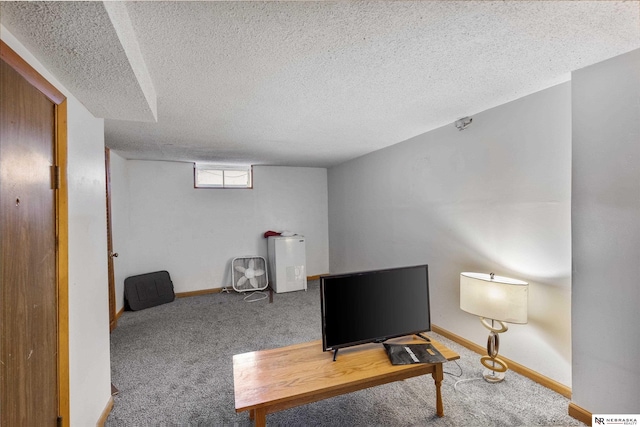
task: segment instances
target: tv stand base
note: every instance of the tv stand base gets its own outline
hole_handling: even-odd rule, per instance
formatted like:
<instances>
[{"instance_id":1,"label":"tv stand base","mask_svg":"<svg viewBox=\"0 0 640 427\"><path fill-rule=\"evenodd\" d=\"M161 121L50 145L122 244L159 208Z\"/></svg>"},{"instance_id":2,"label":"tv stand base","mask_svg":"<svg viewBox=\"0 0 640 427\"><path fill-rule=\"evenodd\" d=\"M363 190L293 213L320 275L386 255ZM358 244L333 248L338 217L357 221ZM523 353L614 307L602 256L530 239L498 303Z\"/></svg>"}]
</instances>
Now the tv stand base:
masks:
<instances>
[{"instance_id":1,"label":"tv stand base","mask_svg":"<svg viewBox=\"0 0 640 427\"><path fill-rule=\"evenodd\" d=\"M418 333L415 335L429 343L431 343L431 339L430 338L426 336L421 333Z\"/></svg>"}]
</instances>

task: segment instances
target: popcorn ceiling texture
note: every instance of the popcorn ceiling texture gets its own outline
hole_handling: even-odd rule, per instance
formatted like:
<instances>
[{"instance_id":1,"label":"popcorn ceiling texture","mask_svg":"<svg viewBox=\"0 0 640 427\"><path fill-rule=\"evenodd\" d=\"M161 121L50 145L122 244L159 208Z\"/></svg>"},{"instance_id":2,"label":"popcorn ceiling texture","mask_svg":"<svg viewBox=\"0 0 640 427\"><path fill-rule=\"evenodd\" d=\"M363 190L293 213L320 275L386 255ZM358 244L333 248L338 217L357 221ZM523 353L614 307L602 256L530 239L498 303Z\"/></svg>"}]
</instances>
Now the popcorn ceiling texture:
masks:
<instances>
[{"instance_id":1,"label":"popcorn ceiling texture","mask_svg":"<svg viewBox=\"0 0 640 427\"><path fill-rule=\"evenodd\" d=\"M126 158L327 167L404 140L471 115L568 80L572 71L640 47L640 1L567 1L355 2L213 2L129 2L107 10L102 2L1 2L2 22L96 117L105 117L106 144Z\"/></svg>"},{"instance_id":2,"label":"popcorn ceiling texture","mask_svg":"<svg viewBox=\"0 0 640 427\"><path fill-rule=\"evenodd\" d=\"M2 22L61 82L70 91L97 117L124 120L154 120L153 111L147 102L116 32L102 2L1 2L0 7Z\"/></svg>"},{"instance_id":3,"label":"popcorn ceiling texture","mask_svg":"<svg viewBox=\"0 0 640 427\"><path fill-rule=\"evenodd\" d=\"M134 29L129 18L125 2L115 1L108 1L103 4L111 20L111 22L117 34L141 89L153 114L154 122L157 118L157 105L155 89L151 80L139 47Z\"/></svg>"}]
</instances>

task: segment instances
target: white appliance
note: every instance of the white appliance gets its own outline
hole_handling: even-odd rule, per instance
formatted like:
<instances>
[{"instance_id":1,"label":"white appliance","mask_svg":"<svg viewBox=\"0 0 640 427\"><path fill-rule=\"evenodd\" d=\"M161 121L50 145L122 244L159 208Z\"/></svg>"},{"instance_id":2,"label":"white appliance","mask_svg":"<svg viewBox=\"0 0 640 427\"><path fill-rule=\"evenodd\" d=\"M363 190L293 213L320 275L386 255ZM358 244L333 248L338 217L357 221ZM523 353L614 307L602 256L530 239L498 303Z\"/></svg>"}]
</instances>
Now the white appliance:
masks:
<instances>
[{"instance_id":1,"label":"white appliance","mask_svg":"<svg viewBox=\"0 0 640 427\"><path fill-rule=\"evenodd\" d=\"M268 254L270 283L275 293L280 293L301 290L307 290L305 236L292 236L288 237L278 236L272 236L268 238Z\"/></svg>"}]
</instances>

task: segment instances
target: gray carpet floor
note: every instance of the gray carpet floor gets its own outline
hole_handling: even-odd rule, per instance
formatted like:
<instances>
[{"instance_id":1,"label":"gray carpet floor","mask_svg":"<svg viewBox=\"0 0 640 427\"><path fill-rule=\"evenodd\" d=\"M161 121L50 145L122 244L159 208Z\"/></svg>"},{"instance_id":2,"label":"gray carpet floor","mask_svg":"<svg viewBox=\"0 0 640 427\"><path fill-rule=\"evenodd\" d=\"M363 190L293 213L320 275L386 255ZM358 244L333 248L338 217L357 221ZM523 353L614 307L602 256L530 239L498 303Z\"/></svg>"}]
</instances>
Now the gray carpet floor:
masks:
<instances>
[{"instance_id":1,"label":"gray carpet floor","mask_svg":"<svg viewBox=\"0 0 640 427\"><path fill-rule=\"evenodd\" d=\"M178 299L171 303L136 312L124 312L111 336L112 381L119 390L112 410L107 420L106 426L190 426L251 425L247 412L236 414L234 407L232 356L238 353L283 346L321 338L319 281L311 281L308 290L274 295L273 304L266 300L250 303L243 301L243 295L235 293L221 293ZM431 376L424 376L368 389L267 415L267 425L310 426L556 426L585 425L567 415L568 399L528 379L510 371L503 383L489 384L480 378L482 370L478 355L434 333L428 334L462 355L458 363L445 363L445 377L442 386L445 415L442 419L435 415L435 387Z\"/></svg>"}]
</instances>

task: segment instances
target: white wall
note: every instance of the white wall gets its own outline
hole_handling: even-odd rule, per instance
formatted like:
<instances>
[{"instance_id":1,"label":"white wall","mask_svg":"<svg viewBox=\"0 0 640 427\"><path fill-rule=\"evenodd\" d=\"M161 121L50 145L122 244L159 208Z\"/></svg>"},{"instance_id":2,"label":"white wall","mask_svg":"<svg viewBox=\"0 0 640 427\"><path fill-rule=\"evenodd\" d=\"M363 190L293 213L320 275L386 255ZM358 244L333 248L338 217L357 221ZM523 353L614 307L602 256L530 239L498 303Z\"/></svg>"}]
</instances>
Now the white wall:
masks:
<instances>
[{"instance_id":1,"label":"white wall","mask_svg":"<svg viewBox=\"0 0 640 427\"><path fill-rule=\"evenodd\" d=\"M68 121L68 167L67 171L69 200L69 317L70 421L73 426L95 425L110 399L110 362L106 235L104 152L104 131L103 120L94 118L83 105L50 74L6 28L1 26L1 39L67 97Z\"/></svg>"},{"instance_id":2,"label":"white wall","mask_svg":"<svg viewBox=\"0 0 640 427\"><path fill-rule=\"evenodd\" d=\"M487 332L477 318L459 310L459 273L464 271L491 272L524 280L530 283L529 320L528 325L512 325L502 339L500 353L565 385L571 385L570 294L571 290L570 213L571 122L570 83L565 83L472 116L472 126L460 132L451 124L330 169L328 174L330 267L332 273L425 263L429 264L432 322L480 345L486 344Z\"/></svg>"},{"instance_id":3,"label":"white wall","mask_svg":"<svg viewBox=\"0 0 640 427\"><path fill-rule=\"evenodd\" d=\"M572 205L573 257L573 403L595 414L636 413L640 410L640 284L640 49L574 72L572 76L573 120L573 192Z\"/></svg>"},{"instance_id":4,"label":"white wall","mask_svg":"<svg viewBox=\"0 0 640 427\"><path fill-rule=\"evenodd\" d=\"M327 169L259 166L254 167L254 190L224 189L194 189L192 163L128 160L123 172L118 160L112 170L112 195L116 199L116 192L128 192L129 201L114 203L114 247L120 254L116 262L119 281L131 275L163 270L170 271L176 293L231 286L229 265L232 257L250 255L267 256L267 247L263 232L288 230L306 236L307 275L323 274L328 271ZM121 224L124 210L117 206L128 205L128 225ZM118 309L122 308L122 295L118 294ZM120 227L129 227L125 233ZM123 250L121 245L127 239Z\"/></svg>"}]
</instances>

